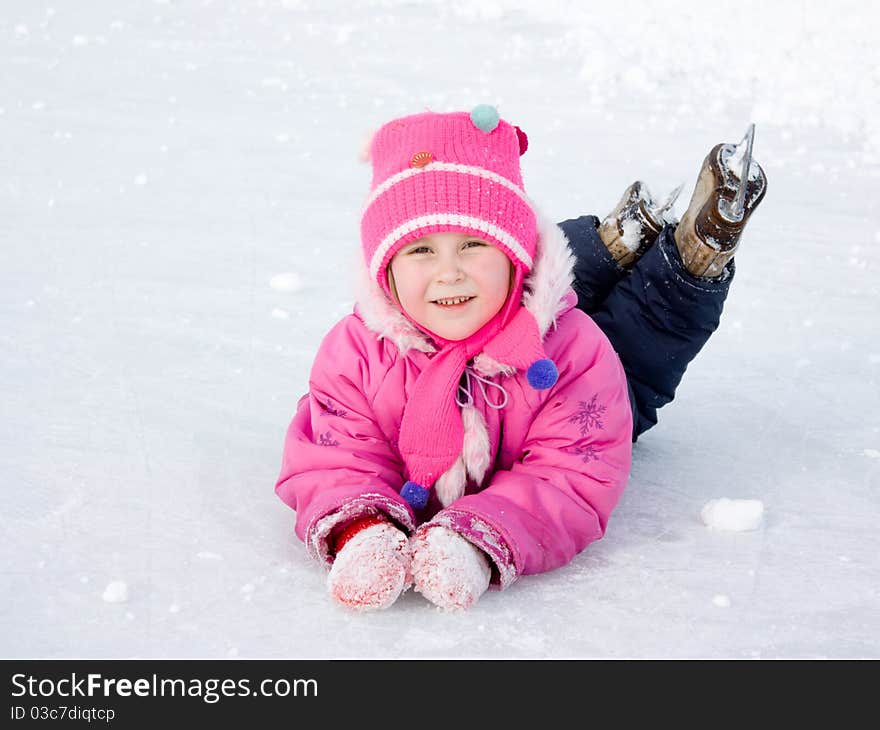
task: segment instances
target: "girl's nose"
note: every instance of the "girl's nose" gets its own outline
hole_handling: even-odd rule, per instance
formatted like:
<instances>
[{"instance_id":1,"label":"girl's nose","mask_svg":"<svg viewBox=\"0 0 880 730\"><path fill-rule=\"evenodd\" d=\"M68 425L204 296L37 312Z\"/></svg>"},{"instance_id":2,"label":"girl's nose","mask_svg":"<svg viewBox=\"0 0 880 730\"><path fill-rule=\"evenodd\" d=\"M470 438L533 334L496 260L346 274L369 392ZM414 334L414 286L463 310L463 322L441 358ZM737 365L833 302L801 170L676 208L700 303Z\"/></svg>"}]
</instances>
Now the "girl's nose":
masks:
<instances>
[{"instance_id":1,"label":"girl's nose","mask_svg":"<svg viewBox=\"0 0 880 730\"><path fill-rule=\"evenodd\" d=\"M464 278L464 273L459 258L457 257L447 257L439 262L437 273L437 280L444 283L456 283Z\"/></svg>"}]
</instances>

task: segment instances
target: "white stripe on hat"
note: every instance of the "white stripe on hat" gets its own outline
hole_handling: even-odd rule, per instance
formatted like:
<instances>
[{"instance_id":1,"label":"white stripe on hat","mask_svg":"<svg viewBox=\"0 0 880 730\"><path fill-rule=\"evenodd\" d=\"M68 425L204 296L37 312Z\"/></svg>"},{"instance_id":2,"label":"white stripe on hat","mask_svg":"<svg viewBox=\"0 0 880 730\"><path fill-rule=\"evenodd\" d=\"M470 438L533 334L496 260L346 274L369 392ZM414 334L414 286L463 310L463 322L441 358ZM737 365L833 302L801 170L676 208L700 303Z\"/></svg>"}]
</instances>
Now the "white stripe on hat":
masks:
<instances>
[{"instance_id":1,"label":"white stripe on hat","mask_svg":"<svg viewBox=\"0 0 880 730\"><path fill-rule=\"evenodd\" d=\"M529 270L533 266L533 260L516 238L506 231L493 224L478 218L452 213L437 213L418 217L406 221L386 235L376 250L370 262L370 270L371 276L375 281L380 266L388 250L403 236L420 228L435 225L472 228L486 233L507 247Z\"/></svg>"},{"instance_id":2,"label":"white stripe on hat","mask_svg":"<svg viewBox=\"0 0 880 730\"><path fill-rule=\"evenodd\" d=\"M453 172L477 176L501 184L517 194L529 207L533 207L529 199L523 190L507 178L503 176L481 167L464 165L456 163L432 162L422 168L409 168L390 177L372 191L363 207L364 212L379 197L395 185L413 176L430 172Z\"/></svg>"}]
</instances>

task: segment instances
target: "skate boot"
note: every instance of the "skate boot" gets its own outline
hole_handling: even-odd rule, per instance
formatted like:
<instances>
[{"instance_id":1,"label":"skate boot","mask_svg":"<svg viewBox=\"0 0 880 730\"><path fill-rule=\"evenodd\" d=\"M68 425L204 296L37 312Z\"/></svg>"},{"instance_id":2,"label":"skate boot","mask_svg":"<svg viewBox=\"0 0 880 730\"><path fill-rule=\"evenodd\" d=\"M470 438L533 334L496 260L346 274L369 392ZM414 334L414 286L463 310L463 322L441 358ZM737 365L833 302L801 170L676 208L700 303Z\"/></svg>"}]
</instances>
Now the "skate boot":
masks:
<instances>
[{"instance_id":1,"label":"skate boot","mask_svg":"<svg viewBox=\"0 0 880 730\"><path fill-rule=\"evenodd\" d=\"M755 124L751 124L740 145L720 143L713 148L703 162L691 201L674 234L676 243L684 264L690 273L699 277L719 277L738 247L743 229L751 214L764 197L766 190L766 177L760 165L751 158Z\"/></svg>"},{"instance_id":2,"label":"skate boot","mask_svg":"<svg viewBox=\"0 0 880 730\"><path fill-rule=\"evenodd\" d=\"M646 185L643 181L636 181L627 188L617 206L601 223L598 229L599 235L614 260L621 268L629 269L654 242L662 229L667 218L674 222L670 217L672 207L683 186L676 188L661 205L656 205Z\"/></svg>"}]
</instances>

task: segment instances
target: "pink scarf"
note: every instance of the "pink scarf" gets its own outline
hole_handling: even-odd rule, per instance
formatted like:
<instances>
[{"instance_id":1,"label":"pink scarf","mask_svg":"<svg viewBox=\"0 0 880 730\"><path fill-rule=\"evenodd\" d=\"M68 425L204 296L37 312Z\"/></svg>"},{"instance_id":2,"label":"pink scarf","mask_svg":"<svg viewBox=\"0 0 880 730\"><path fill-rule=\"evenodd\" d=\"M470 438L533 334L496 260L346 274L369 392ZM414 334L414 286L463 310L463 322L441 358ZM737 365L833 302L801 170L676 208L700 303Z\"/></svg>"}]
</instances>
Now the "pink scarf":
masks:
<instances>
[{"instance_id":1,"label":"pink scarf","mask_svg":"<svg viewBox=\"0 0 880 730\"><path fill-rule=\"evenodd\" d=\"M409 472L409 478L400 493L415 509L422 509L427 504L431 486L455 461L462 451L464 431L460 409L456 401L458 385L465 367L471 358L482 353L496 361L522 370L527 369L528 382L537 389L546 389L554 384L558 376L553 362L546 357L537 323L532 314L522 305L515 308L507 306L477 332L463 341L448 341L428 332L441 348L420 374L404 410L398 445ZM517 294L521 291L521 284L514 289Z\"/></svg>"}]
</instances>

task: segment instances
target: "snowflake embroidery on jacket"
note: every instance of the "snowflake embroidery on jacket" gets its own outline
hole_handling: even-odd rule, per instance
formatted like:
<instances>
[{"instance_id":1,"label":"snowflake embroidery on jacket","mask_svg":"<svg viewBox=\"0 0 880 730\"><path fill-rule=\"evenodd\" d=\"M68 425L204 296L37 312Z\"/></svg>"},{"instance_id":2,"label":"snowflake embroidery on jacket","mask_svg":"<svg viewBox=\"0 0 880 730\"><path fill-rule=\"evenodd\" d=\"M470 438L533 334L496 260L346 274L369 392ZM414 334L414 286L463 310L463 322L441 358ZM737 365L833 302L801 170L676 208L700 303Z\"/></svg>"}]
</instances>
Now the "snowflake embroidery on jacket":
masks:
<instances>
[{"instance_id":1,"label":"snowflake embroidery on jacket","mask_svg":"<svg viewBox=\"0 0 880 730\"><path fill-rule=\"evenodd\" d=\"M337 447L340 445L339 442L335 441L332 437L329 431L319 435L318 445L324 446Z\"/></svg>"},{"instance_id":2,"label":"snowflake embroidery on jacket","mask_svg":"<svg viewBox=\"0 0 880 730\"><path fill-rule=\"evenodd\" d=\"M335 408L333 405L332 401L328 400L326 404L318 400L318 403L322 409L325 414L338 417L345 418L347 415L347 411Z\"/></svg>"},{"instance_id":3,"label":"snowflake embroidery on jacket","mask_svg":"<svg viewBox=\"0 0 880 730\"><path fill-rule=\"evenodd\" d=\"M599 450L594 446L589 444L582 448L578 447L572 447L569 453L583 456L583 462L588 463L599 459Z\"/></svg>"},{"instance_id":4,"label":"snowflake embroidery on jacket","mask_svg":"<svg viewBox=\"0 0 880 730\"><path fill-rule=\"evenodd\" d=\"M596 403L597 395L594 394L590 402L580 401L578 411L568 422L579 424L581 436L586 436L591 430L595 429L604 430L604 426L602 418L607 406Z\"/></svg>"}]
</instances>

